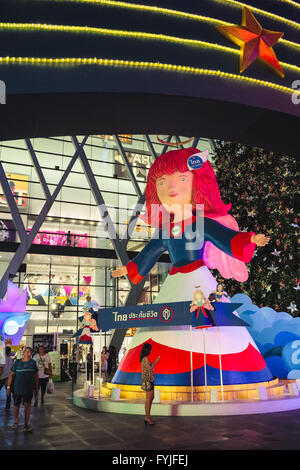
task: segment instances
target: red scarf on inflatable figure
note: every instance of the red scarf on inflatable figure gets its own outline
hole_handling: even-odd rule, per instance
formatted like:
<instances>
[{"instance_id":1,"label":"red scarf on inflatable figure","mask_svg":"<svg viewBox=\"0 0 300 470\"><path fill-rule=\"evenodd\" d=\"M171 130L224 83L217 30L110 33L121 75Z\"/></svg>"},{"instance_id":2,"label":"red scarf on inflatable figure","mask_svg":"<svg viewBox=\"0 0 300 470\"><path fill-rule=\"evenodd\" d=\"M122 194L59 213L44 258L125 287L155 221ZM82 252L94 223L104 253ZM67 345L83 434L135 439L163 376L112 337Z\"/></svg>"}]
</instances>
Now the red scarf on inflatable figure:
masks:
<instances>
[{"instance_id":1,"label":"red scarf on inflatable figure","mask_svg":"<svg viewBox=\"0 0 300 470\"><path fill-rule=\"evenodd\" d=\"M169 151L156 159L149 171L145 193L146 201L146 215L140 216L156 230L151 239L140 253L125 266L120 266L111 274L115 277L127 275L133 283L138 284L150 271L163 252L168 251L172 264L169 274L156 298L155 303L183 301L192 301L196 285L207 299L216 289L218 283L208 269L217 269L224 279L233 278L243 283L248 277L248 272L245 264L251 260L257 245L262 247L270 240L262 234L257 235L253 232L240 232L236 220L228 213L232 204L223 204L213 168L207 158L210 151L200 152L192 147L186 149ZM204 385L204 349L205 347L207 385L220 385L220 353L221 355L223 384L243 384L270 381L273 377L255 343L245 327L221 327L215 328L206 328L204 341L203 329L194 328L192 332L193 367L193 382L195 386ZM132 339L127 352L121 362L112 382L116 384L140 385L141 381L140 351L145 342L151 343L152 347L151 359L160 356L160 360L155 369L155 384L169 386L189 386L191 382L190 350L191 342L189 326L169 326L157 328L140 328ZM218 342L218 329L221 337Z\"/></svg>"}]
</instances>

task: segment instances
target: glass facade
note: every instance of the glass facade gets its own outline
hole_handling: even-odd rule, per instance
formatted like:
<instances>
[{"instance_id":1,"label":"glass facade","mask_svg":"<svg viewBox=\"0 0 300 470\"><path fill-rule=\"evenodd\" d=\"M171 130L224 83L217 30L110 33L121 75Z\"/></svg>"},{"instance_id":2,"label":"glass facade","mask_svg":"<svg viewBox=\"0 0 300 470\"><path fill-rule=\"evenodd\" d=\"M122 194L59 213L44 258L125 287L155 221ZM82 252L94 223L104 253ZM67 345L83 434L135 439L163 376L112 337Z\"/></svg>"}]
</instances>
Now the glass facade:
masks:
<instances>
[{"instance_id":1,"label":"glass facade","mask_svg":"<svg viewBox=\"0 0 300 470\"><path fill-rule=\"evenodd\" d=\"M33 334L57 331L57 323L51 313L51 305L54 301L65 305L64 312L59 321L58 331L73 333L78 329L78 319L82 314L82 307L88 294L103 307L123 305L131 287L125 278L113 279L110 272L119 263L114 251L114 245L108 234L106 222L101 217L99 207L81 161L78 157L54 201L47 209L44 220L33 240L33 245L39 245L27 253L18 272L12 280L22 289L27 288L27 310L32 313L25 332L26 341L29 345ZM145 135L127 135L119 136L122 149L112 135L89 136L83 148L119 239L124 236L131 216L140 194L144 192L148 170L155 158ZM49 190L48 199L54 192L76 151L72 137L59 137L30 139L31 151L27 140L5 141L0 143L0 158L10 188L27 234L31 229L48 201L32 156L32 148ZM0 278L4 274L21 240L16 229L16 224L3 190L0 185L0 242ZM170 267L165 263L157 263L147 278L139 302L144 304L153 302ZM139 252L151 236L151 228L139 219L125 248L131 252ZM210 160L214 154L211 140L199 139L196 146L200 150L210 149ZM154 135L149 137L155 153L159 155L166 150ZM77 136L78 142L82 143L83 137ZM61 246L61 252L54 251ZM122 156L123 151L127 161Z\"/></svg>"}]
</instances>

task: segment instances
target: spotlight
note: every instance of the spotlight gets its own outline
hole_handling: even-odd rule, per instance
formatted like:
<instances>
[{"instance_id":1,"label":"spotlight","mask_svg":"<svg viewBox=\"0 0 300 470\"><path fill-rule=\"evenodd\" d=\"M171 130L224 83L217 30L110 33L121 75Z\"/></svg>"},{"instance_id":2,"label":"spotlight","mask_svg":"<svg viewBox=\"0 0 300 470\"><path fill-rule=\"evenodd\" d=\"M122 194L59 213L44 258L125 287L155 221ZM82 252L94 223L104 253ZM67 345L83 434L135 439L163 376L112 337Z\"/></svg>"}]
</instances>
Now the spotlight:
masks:
<instances>
[{"instance_id":1,"label":"spotlight","mask_svg":"<svg viewBox=\"0 0 300 470\"><path fill-rule=\"evenodd\" d=\"M57 302L53 302L51 305L51 312L54 318L60 318L64 310L64 306Z\"/></svg>"}]
</instances>

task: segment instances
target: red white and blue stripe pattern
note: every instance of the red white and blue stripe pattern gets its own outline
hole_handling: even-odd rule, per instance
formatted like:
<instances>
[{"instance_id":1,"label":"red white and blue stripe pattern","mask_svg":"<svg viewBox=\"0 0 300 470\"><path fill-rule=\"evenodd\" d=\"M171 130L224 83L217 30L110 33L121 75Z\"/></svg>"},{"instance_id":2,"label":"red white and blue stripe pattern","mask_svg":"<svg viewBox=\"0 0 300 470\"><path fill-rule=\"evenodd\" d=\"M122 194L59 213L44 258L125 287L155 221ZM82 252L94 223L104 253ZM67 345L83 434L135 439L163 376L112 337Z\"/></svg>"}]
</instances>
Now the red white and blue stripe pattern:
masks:
<instances>
[{"instance_id":1,"label":"red white and blue stripe pattern","mask_svg":"<svg viewBox=\"0 0 300 470\"><path fill-rule=\"evenodd\" d=\"M249 343L245 350L238 353L226 354L221 355L222 376L224 385L250 383L260 382L272 380L273 377L268 368L261 354L253 345ZM190 351L183 350L163 345L149 339L148 341L152 346L152 351L149 357L151 361L155 360L158 355L161 359L155 368L155 385L168 386L191 386L191 379L190 366L191 362ZM112 382L116 384L141 385L141 366L139 358L143 343L129 350L122 360ZM218 354L206 354L206 363L207 385L211 386L216 385L220 385L220 358ZM204 377L204 353L193 352L193 382L194 386L200 386L205 384Z\"/></svg>"},{"instance_id":2,"label":"red white and blue stripe pattern","mask_svg":"<svg viewBox=\"0 0 300 470\"><path fill-rule=\"evenodd\" d=\"M242 326L223 326L204 328L193 328L191 332L189 326L176 326L170 327L166 325L159 328L139 328L129 345L129 349L121 362L112 382L116 384L141 385L141 366L139 358L142 347L145 342L149 342L153 346L149 358L152 362L160 355L160 359L155 368L155 384L163 386L191 386L191 349L192 351L193 373L193 385L198 386L205 385L205 362L206 366L207 386L221 385L221 377L220 370L222 370L222 381L224 385L255 383L270 381L273 377L267 365L246 327ZM154 303L173 301L183 301L192 300L195 286L199 286L207 298L216 288L216 281L206 266L202 266L192 272L169 275L165 281ZM222 301L230 302L229 298Z\"/></svg>"}]
</instances>

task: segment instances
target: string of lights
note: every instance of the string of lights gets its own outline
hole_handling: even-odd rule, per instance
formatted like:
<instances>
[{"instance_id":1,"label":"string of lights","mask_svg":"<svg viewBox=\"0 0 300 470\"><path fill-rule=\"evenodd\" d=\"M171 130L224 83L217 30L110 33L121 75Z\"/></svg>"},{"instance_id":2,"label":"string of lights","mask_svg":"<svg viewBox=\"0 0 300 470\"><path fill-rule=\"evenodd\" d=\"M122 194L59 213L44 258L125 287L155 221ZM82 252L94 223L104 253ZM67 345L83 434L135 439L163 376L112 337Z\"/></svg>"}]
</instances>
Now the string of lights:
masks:
<instances>
[{"instance_id":1,"label":"string of lights","mask_svg":"<svg viewBox=\"0 0 300 470\"><path fill-rule=\"evenodd\" d=\"M282 22L291 26L295 28L300 29L300 24L298 23L265 10L260 9L251 5L235 0L213 0L213 1L221 3L226 3L231 6L236 8L245 7L249 8L251 11L261 15L263 15L275 20Z\"/></svg>"},{"instance_id":2,"label":"string of lights","mask_svg":"<svg viewBox=\"0 0 300 470\"><path fill-rule=\"evenodd\" d=\"M58 25L34 23L6 23L0 22L0 29L30 30L79 33L107 35L115 37L121 37L142 39L149 40L157 40L191 46L204 47L232 54L239 55L240 51L236 49L214 43L198 40L182 38L168 35L142 32L118 30L112 29L83 26ZM282 67L296 72L300 72L300 67L296 66L297 65L281 62L280 63Z\"/></svg>"},{"instance_id":3,"label":"string of lights","mask_svg":"<svg viewBox=\"0 0 300 470\"><path fill-rule=\"evenodd\" d=\"M229 73L219 70L214 70L178 65L155 62L136 61L98 58L57 58L35 57L0 57L0 64L8 64L47 65L94 65L110 67L128 67L142 69L164 70L164 71L188 73L199 75L208 75L226 79L230 79L247 82L259 86L267 87L284 93L293 94L295 89L286 87L275 83L248 77L246 76Z\"/></svg>"},{"instance_id":4,"label":"string of lights","mask_svg":"<svg viewBox=\"0 0 300 470\"><path fill-rule=\"evenodd\" d=\"M6 23L0 22L0 29L27 30L32 30L30 29L45 31L58 31L80 33L91 33L95 34L116 36L123 37L128 37L142 39L149 39L160 40L191 45L207 47L229 52L236 53L235 49L217 44L218 43L211 43L204 41L177 37L163 34L149 33L144 32L120 30L85 26L56 25L35 23Z\"/></svg>"},{"instance_id":5,"label":"string of lights","mask_svg":"<svg viewBox=\"0 0 300 470\"><path fill-rule=\"evenodd\" d=\"M285 3L286 3L290 4L295 7L300 8L300 4L294 1L290 0L279 0Z\"/></svg>"},{"instance_id":6,"label":"string of lights","mask_svg":"<svg viewBox=\"0 0 300 470\"><path fill-rule=\"evenodd\" d=\"M138 4L134 4L126 2L111 0L54 0L59 2L63 2L67 1L77 3L83 3L98 4L103 6L107 6L123 8L132 9L151 12L183 17L195 20L202 21L208 21L213 22L217 24L225 24L229 25L229 23L213 18L186 12L171 9L148 5ZM249 8L253 11L265 16L269 17L275 20L282 22L298 29L300 29L300 24L288 19L272 13L265 10L256 8L251 5L233 0L213 0L215 1L219 1L222 3L227 3L233 6L238 7L243 7L245 6Z\"/></svg>"},{"instance_id":7,"label":"string of lights","mask_svg":"<svg viewBox=\"0 0 300 470\"><path fill-rule=\"evenodd\" d=\"M142 11L145 12L157 13L162 14L200 21L211 22L217 24L229 24L229 23L213 18L205 16L171 9L160 7L148 5L139 4L135 4L126 2L110 0L53 0L57 2L61 2L84 3L93 4L103 6L129 9Z\"/></svg>"},{"instance_id":8,"label":"string of lights","mask_svg":"<svg viewBox=\"0 0 300 470\"><path fill-rule=\"evenodd\" d=\"M295 48L300 49L300 44L284 39L280 38L278 42L279 43L283 44L287 46Z\"/></svg>"}]
</instances>

